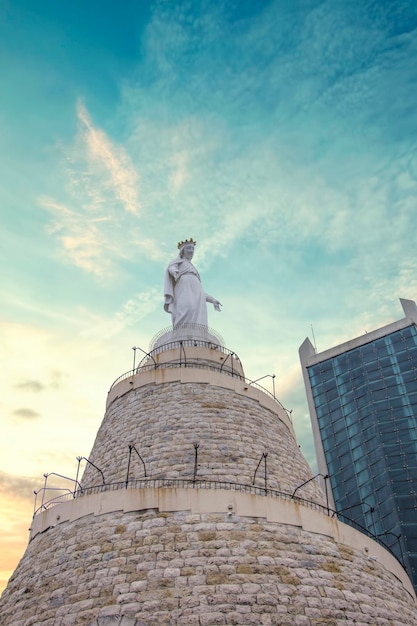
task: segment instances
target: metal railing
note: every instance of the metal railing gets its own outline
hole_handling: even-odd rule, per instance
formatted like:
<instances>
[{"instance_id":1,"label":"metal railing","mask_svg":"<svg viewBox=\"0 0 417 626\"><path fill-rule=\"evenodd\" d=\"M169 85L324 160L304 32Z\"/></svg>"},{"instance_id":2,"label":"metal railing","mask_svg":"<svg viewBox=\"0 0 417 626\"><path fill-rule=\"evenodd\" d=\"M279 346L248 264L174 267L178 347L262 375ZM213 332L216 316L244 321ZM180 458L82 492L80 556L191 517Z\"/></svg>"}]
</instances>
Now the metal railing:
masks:
<instances>
[{"instance_id":1,"label":"metal railing","mask_svg":"<svg viewBox=\"0 0 417 626\"><path fill-rule=\"evenodd\" d=\"M233 357L241 364L239 357L232 351L220 344L216 344L212 342L199 339L185 339L183 340L174 340L164 344L148 353L135 346L134 350L140 349L145 355L137 366L118 377L112 384L110 390L120 381L142 371L147 371L166 367L171 364L179 366L187 367L191 366L198 367L198 361L191 360L187 362L187 358L184 354L186 347L201 347L209 349L213 349L227 355L226 362L230 355ZM173 349L179 349L178 358L171 361L158 364L153 357L158 353L168 351ZM233 370L233 360L231 367L226 369L227 372L231 371L234 375L238 376L238 373ZM221 364L217 365L213 360L213 369L221 369ZM146 365L151 358L154 363Z\"/></svg>"},{"instance_id":2,"label":"metal railing","mask_svg":"<svg viewBox=\"0 0 417 626\"><path fill-rule=\"evenodd\" d=\"M147 356L143 359L137 368L129 370L118 377L110 386L109 392L119 383L142 372L151 371L159 369L194 368L215 371L237 378L247 385L258 389L271 398L283 409L292 423L291 412L286 409L273 393L268 390L257 382L243 376L234 370L232 366L225 367L225 362L219 363L214 362L209 363L196 360L190 360L179 356L177 360L156 364L152 363L147 365L142 363L147 363L148 359ZM235 353L220 346L215 346L211 344L212 347L217 347L226 354L230 355L232 359L235 358L240 361ZM194 340L189 342L193 347L196 342ZM173 342L177 348L179 342ZM199 342L202 344L208 345L207 342Z\"/></svg>"},{"instance_id":3,"label":"metal railing","mask_svg":"<svg viewBox=\"0 0 417 626\"><path fill-rule=\"evenodd\" d=\"M151 340L149 347L149 352L153 352L156 348L159 352L160 346L156 347L157 342L165 335L172 333L184 331L184 332L196 330L196 334L201 333L205 335L209 335L213 336L217 340L219 345L224 346L224 339L218 332L211 328L205 325L188 323L189 324L183 324L178 327L174 328L172 326L166 327L158 332Z\"/></svg>"}]
</instances>

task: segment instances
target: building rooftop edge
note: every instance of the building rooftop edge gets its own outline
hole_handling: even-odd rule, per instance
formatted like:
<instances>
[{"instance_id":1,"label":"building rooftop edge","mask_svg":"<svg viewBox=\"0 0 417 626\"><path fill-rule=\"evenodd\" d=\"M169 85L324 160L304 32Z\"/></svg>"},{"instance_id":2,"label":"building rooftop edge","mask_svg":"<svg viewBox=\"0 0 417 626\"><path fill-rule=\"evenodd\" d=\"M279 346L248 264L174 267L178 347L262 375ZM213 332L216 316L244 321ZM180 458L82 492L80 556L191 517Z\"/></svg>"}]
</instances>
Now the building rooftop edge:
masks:
<instances>
[{"instance_id":1,"label":"building rooftop edge","mask_svg":"<svg viewBox=\"0 0 417 626\"><path fill-rule=\"evenodd\" d=\"M407 327L413 324L417 326L417 306L415 301L399 298L405 317L374 330L322 351L318 353L308 337L304 340L299 349L299 353L301 364L307 367L329 359L351 350L392 333Z\"/></svg>"}]
</instances>

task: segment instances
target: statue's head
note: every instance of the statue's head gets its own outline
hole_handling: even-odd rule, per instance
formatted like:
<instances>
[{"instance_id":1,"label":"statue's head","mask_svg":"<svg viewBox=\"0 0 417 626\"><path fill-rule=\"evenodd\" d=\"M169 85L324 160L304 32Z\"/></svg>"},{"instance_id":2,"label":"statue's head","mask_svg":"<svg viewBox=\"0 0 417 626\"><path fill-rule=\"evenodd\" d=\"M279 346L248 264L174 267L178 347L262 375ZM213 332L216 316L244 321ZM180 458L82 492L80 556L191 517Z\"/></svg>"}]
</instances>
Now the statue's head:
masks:
<instances>
[{"instance_id":1,"label":"statue's head","mask_svg":"<svg viewBox=\"0 0 417 626\"><path fill-rule=\"evenodd\" d=\"M194 249L197 242L191 238L188 240L186 240L178 243L179 254L181 258L186 258L187 260L191 260L193 256L194 252Z\"/></svg>"}]
</instances>

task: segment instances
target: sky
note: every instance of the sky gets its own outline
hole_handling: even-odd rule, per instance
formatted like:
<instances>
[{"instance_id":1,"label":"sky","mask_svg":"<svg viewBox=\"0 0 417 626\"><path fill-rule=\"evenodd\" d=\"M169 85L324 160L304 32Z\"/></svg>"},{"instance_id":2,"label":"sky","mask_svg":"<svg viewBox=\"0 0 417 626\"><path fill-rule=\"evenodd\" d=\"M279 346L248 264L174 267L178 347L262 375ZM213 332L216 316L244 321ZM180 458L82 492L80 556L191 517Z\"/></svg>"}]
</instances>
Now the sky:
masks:
<instances>
[{"instance_id":1,"label":"sky","mask_svg":"<svg viewBox=\"0 0 417 626\"><path fill-rule=\"evenodd\" d=\"M416 225L417 221L417 4L412 0L197 0L190 1L0 0L0 196L1 314L0 563L0 588L4 586L25 550L34 503L33 491L42 488L44 472L76 477L77 456L88 456L104 412L107 391L114 380L133 366L133 345L147 352L152 337L171 322L163 307L163 271L177 253L176 242L191 237L198 240L194 260L206 290L224 305L221 314L209 309L209 324L241 358L246 376L270 389L274 373L277 396L292 416L300 447L314 471L315 457L297 349L308 335L321 351L404 316L397 298L417 299Z\"/></svg>"}]
</instances>

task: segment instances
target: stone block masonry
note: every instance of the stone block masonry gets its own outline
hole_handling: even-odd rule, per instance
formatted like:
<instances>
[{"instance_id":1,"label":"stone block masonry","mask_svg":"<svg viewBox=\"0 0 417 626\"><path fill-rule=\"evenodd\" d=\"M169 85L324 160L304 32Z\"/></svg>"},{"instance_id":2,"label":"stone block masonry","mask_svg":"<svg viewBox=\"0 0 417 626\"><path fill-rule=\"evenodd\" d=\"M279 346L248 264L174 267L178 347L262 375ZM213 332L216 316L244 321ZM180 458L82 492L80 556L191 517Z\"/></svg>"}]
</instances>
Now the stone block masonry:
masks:
<instances>
[{"instance_id":1,"label":"stone block masonry","mask_svg":"<svg viewBox=\"0 0 417 626\"><path fill-rule=\"evenodd\" d=\"M129 618L147 626L273 625L286 626L409 626L417 624L416 604L398 578L376 560L370 560L363 550L337 542L331 537L286 524L274 523L259 517L228 517L221 513L163 512L151 510L126 513L121 511L94 516L88 515L72 522L66 522L37 535L30 544L3 596L0 623L5 626L90 626L105 617Z\"/></svg>"},{"instance_id":2,"label":"stone block masonry","mask_svg":"<svg viewBox=\"0 0 417 626\"><path fill-rule=\"evenodd\" d=\"M126 481L129 443L133 443L144 459L148 477L157 478L193 478L195 453L194 443L199 443L197 477L203 479L252 484L255 471L263 453L267 453L267 483L269 488L290 493L313 476L297 445L294 435L290 431L285 420L280 418L278 403L275 412L255 399L238 394L232 389L206 383L173 381L160 384L147 384L130 390L110 404L98 433L90 458L93 463L102 469L107 483ZM297 492L297 496L324 504L324 493L313 480ZM102 478L94 467L87 465L82 482L83 487L102 484ZM144 475L143 465L134 454L131 475L141 479ZM256 474L255 486L264 487L264 465ZM226 383L231 378L223 374Z\"/></svg>"}]
</instances>

